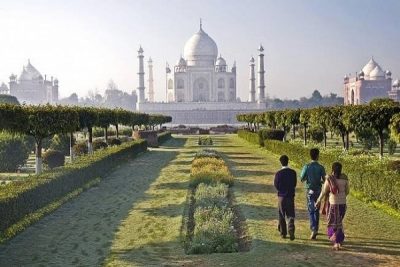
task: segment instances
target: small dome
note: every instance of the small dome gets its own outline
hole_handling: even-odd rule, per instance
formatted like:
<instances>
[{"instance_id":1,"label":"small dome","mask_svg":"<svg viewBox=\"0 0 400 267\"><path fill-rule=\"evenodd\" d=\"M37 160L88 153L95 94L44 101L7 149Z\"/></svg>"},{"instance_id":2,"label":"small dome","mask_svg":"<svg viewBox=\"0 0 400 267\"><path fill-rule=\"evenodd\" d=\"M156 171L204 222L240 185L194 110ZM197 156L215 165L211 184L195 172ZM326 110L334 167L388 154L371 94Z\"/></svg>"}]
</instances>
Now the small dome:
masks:
<instances>
[{"instance_id":1,"label":"small dome","mask_svg":"<svg viewBox=\"0 0 400 267\"><path fill-rule=\"evenodd\" d=\"M216 66L225 66L227 65L225 59L221 57L221 54L220 57L219 56L216 62Z\"/></svg>"},{"instance_id":2,"label":"small dome","mask_svg":"<svg viewBox=\"0 0 400 267\"><path fill-rule=\"evenodd\" d=\"M344 77L344 81L345 80L349 79L348 75L345 75Z\"/></svg>"},{"instance_id":3,"label":"small dome","mask_svg":"<svg viewBox=\"0 0 400 267\"><path fill-rule=\"evenodd\" d=\"M187 64L187 63L183 57L179 57L181 58L177 61L176 65L179 66L186 66Z\"/></svg>"},{"instance_id":4,"label":"small dome","mask_svg":"<svg viewBox=\"0 0 400 267\"><path fill-rule=\"evenodd\" d=\"M398 88L400 87L400 80L398 79L394 80L394 81L392 85L393 87Z\"/></svg>"},{"instance_id":5,"label":"small dome","mask_svg":"<svg viewBox=\"0 0 400 267\"><path fill-rule=\"evenodd\" d=\"M381 69L379 65L372 57L368 62L362 69L362 72L363 70L365 76L370 76L370 73L377 67L379 67L379 69Z\"/></svg>"},{"instance_id":6,"label":"small dome","mask_svg":"<svg viewBox=\"0 0 400 267\"><path fill-rule=\"evenodd\" d=\"M390 70L386 70L385 74L388 76L391 76L392 74Z\"/></svg>"},{"instance_id":7,"label":"small dome","mask_svg":"<svg viewBox=\"0 0 400 267\"><path fill-rule=\"evenodd\" d=\"M385 74L383 70L381 69L379 65L377 65L370 73L369 75L370 79L376 80L380 79L384 79L385 78Z\"/></svg>"}]
</instances>

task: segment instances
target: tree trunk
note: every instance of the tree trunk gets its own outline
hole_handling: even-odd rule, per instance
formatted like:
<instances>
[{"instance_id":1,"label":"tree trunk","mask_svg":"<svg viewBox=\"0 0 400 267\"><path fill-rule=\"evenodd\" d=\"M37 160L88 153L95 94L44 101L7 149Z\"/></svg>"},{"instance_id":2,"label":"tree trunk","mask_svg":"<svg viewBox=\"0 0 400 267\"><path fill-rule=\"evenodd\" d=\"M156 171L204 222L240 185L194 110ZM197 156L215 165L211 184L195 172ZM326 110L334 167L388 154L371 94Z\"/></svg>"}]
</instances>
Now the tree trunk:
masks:
<instances>
[{"instance_id":1,"label":"tree trunk","mask_svg":"<svg viewBox=\"0 0 400 267\"><path fill-rule=\"evenodd\" d=\"M345 148L347 152L349 149L349 133L350 132L346 131L346 147Z\"/></svg>"},{"instance_id":2,"label":"tree trunk","mask_svg":"<svg viewBox=\"0 0 400 267\"><path fill-rule=\"evenodd\" d=\"M116 129L116 137L118 140L119 136L119 129L118 124L115 125Z\"/></svg>"},{"instance_id":3,"label":"tree trunk","mask_svg":"<svg viewBox=\"0 0 400 267\"><path fill-rule=\"evenodd\" d=\"M307 127L308 126L304 125L304 146L308 145L307 144Z\"/></svg>"},{"instance_id":4,"label":"tree trunk","mask_svg":"<svg viewBox=\"0 0 400 267\"><path fill-rule=\"evenodd\" d=\"M36 141L35 159L35 174L39 174L42 173L42 139Z\"/></svg>"},{"instance_id":5,"label":"tree trunk","mask_svg":"<svg viewBox=\"0 0 400 267\"><path fill-rule=\"evenodd\" d=\"M345 133L341 133L342 142L343 146L343 149L346 150L346 144L345 137Z\"/></svg>"},{"instance_id":6,"label":"tree trunk","mask_svg":"<svg viewBox=\"0 0 400 267\"><path fill-rule=\"evenodd\" d=\"M105 136L105 140L106 144L108 140L108 130L107 132L108 128L109 127L105 127L104 130Z\"/></svg>"},{"instance_id":7,"label":"tree trunk","mask_svg":"<svg viewBox=\"0 0 400 267\"><path fill-rule=\"evenodd\" d=\"M72 163L74 159L73 146L73 134L71 131L70 136L70 163Z\"/></svg>"},{"instance_id":8,"label":"tree trunk","mask_svg":"<svg viewBox=\"0 0 400 267\"><path fill-rule=\"evenodd\" d=\"M295 125L293 125L293 140L297 139L296 138L296 134Z\"/></svg>"},{"instance_id":9,"label":"tree trunk","mask_svg":"<svg viewBox=\"0 0 400 267\"><path fill-rule=\"evenodd\" d=\"M384 157L383 156L384 148L384 136L382 132L380 132L379 134L379 138L380 154L380 158Z\"/></svg>"},{"instance_id":10,"label":"tree trunk","mask_svg":"<svg viewBox=\"0 0 400 267\"><path fill-rule=\"evenodd\" d=\"M327 145L327 137L325 129L324 131L324 145L325 149Z\"/></svg>"},{"instance_id":11,"label":"tree trunk","mask_svg":"<svg viewBox=\"0 0 400 267\"><path fill-rule=\"evenodd\" d=\"M93 131L91 127L89 128L88 129L89 136L88 141L88 154L93 154L93 144L92 146L93 137L92 133Z\"/></svg>"}]
</instances>

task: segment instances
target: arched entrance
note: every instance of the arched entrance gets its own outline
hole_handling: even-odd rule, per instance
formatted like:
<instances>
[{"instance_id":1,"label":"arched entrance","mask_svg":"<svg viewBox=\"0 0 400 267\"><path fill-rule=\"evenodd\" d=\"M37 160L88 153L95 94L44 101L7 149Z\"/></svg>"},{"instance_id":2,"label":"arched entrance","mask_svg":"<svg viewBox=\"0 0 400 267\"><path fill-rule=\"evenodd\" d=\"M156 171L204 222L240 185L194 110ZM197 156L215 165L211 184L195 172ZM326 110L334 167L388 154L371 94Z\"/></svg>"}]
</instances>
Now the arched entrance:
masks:
<instances>
[{"instance_id":1,"label":"arched entrance","mask_svg":"<svg viewBox=\"0 0 400 267\"><path fill-rule=\"evenodd\" d=\"M205 102L210 101L210 93L208 81L204 78L199 78L195 80L193 86L193 101L196 102Z\"/></svg>"}]
</instances>

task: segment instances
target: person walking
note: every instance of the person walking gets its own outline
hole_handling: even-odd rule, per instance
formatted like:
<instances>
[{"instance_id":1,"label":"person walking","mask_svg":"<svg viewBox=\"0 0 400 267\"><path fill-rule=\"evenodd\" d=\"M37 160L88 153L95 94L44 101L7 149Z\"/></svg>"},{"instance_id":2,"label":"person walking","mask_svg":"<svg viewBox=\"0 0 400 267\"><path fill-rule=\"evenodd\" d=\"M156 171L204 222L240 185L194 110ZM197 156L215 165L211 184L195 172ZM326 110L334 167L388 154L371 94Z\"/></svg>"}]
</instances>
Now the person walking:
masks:
<instances>
[{"instance_id":1,"label":"person walking","mask_svg":"<svg viewBox=\"0 0 400 267\"><path fill-rule=\"evenodd\" d=\"M279 220L278 229L282 238L286 238L288 232L291 240L295 240L295 226L294 222L295 216L295 208L294 204L295 190L297 182L296 172L292 169L288 167L289 159L287 155L282 155L279 160L282 166L281 170L280 170L275 174L274 185L278 192L278 204ZM286 224L286 217L288 220L288 224Z\"/></svg>"},{"instance_id":2,"label":"person walking","mask_svg":"<svg viewBox=\"0 0 400 267\"><path fill-rule=\"evenodd\" d=\"M328 175L324 184L320 195L316 203L316 207L319 208L322 200L328 198L327 213L326 211L327 219L327 234L332 243L335 250L339 250L341 247L345 238L342 222L346 212L346 198L349 193L349 186L348 179L346 175L342 173L342 165L338 162L334 162L332 165L332 170L331 175Z\"/></svg>"},{"instance_id":3,"label":"person walking","mask_svg":"<svg viewBox=\"0 0 400 267\"><path fill-rule=\"evenodd\" d=\"M325 169L322 165L318 163L319 155L319 149L315 148L310 150L310 156L312 161L304 166L300 176L301 182L305 182L306 197L307 201L307 206L309 214L310 226L311 234L310 239L314 240L317 237L319 228L319 208L316 207L315 204L321 192L321 188L323 183L325 179L326 174Z\"/></svg>"}]
</instances>

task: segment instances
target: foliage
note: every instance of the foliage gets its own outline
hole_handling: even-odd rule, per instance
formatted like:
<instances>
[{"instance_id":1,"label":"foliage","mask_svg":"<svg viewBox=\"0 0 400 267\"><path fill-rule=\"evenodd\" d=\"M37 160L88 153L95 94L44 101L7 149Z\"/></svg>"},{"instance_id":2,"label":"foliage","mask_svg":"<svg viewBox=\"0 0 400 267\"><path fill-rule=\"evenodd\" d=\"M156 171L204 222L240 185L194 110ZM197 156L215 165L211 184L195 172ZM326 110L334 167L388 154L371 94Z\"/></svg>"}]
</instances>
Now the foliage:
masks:
<instances>
[{"instance_id":1,"label":"foliage","mask_svg":"<svg viewBox=\"0 0 400 267\"><path fill-rule=\"evenodd\" d=\"M64 155L69 155L70 153L70 135L66 134L58 134L54 135L50 142L49 148L53 150L55 150L63 152ZM73 144L74 145L76 141L74 137Z\"/></svg>"},{"instance_id":2,"label":"foliage","mask_svg":"<svg viewBox=\"0 0 400 267\"><path fill-rule=\"evenodd\" d=\"M259 145L262 145L262 141L257 133L251 132L247 130L241 129L239 130L238 131L238 136L246 140L251 143Z\"/></svg>"},{"instance_id":3,"label":"foliage","mask_svg":"<svg viewBox=\"0 0 400 267\"><path fill-rule=\"evenodd\" d=\"M102 177L112 169L116 162L127 159L147 149L147 142L143 140L126 143L117 147L113 147L106 150L97 151L92 155L83 156L77 159L76 161L61 168L56 168L51 171L45 172L38 176L30 176L20 183L12 183L2 188L0 192L0 228L0 233L9 227L28 215L71 192L97 177Z\"/></svg>"},{"instance_id":4,"label":"foliage","mask_svg":"<svg viewBox=\"0 0 400 267\"><path fill-rule=\"evenodd\" d=\"M361 128L356 130L356 133L358 141L362 144L364 150L371 150L373 146L379 145L378 144L378 139L375 132L372 129L368 128Z\"/></svg>"},{"instance_id":5,"label":"foliage","mask_svg":"<svg viewBox=\"0 0 400 267\"><path fill-rule=\"evenodd\" d=\"M120 130L120 134L126 136L131 137L133 133L133 132L132 128L128 127L125 127Z\"/></svg>"},{"instance_id":6,"label":"foliage","mask_svg":"<svg viewBox=\"0 0 400 267\"><path fill-rule=\"evenodd\" d=\"M259 137L262 142L267 139L274 140L282 141L284 137L285 133L283 130L271 129L262 129L258 131Z\"/></svg>"},{"instance_id":7,"label":"foliage","mask_svg":"<svg viewBox=\"0 0 400 267\"><path fill-rule=\"evenodd\" d=\"M204 156L204 153L202 157L197 157L192 161L190 185L195 188L199 183L204 183L208 184L217 182L224 183L229 185L233 185L233 177L223 159L219 158L215 158L212 154L212 157Z\"/></svg>"},{"instance_id":8,"label":"foliage","mask_svg":"<svg viewBox=\"0 0 400 267\"><path fill-rule=\"evenodd\" d=\"M15 96L4 94L0 94L0 104L11 104L18 105L20 104L18 100Z\"/></svg>"},{"instance_id":9,"label":"foliage","mask_svg":"<svg viewBox=\"0 0 400 267\"><path fill-rule=\"evenodd\" d=\"M23 165L28 158L30 150L28 146L26 145L24 137L18 134L13 134L5 132L0 132L0 171L4 172L9 171L16 171L19 166Z\"/></svg>"},{"instance_id":10,"label":"foliage","mask_svg":"<svg viewBox=\"0 0 400 267\"><path fill-rule=\"evenodd\" d=\"M111 146L117 146L122 144L120 143L122 143L120 139L116 138L113 138L108 140L108 145Z\"/></svg>"},{"instance_id":11,"label":"foliage","mask_svg":"<svg viewBox=\"0 0 400 267\"><path fill-rule=\"evenodd\" d=\"M391 139L389 139L387 143L388 147L388 151L389 155L393 155L395 153L397 145L397 142Z\"/></svg>"},{"instance_id":12,"label":"foliage","mask_svg":"<svg viewBox=\"0 0 400 267\"><path fill-rule=\"evenodd\" d=\"M88 148L86 144L81 142L82 143L78 143L73 146L73 151L74 155L79 156L80 156L84 155L88 153Z\"/></svg>"},{"instance_id":13,"label":"foliage","mask_svg":"<svg viewBox=\"0 0 400 267\"><path fill-rule=\"evenodd\" d=\"M165 142L171 138L172 138L171 133L169 132L163 132L159 134L158 135L158 144L161 144Z\"/></svg>"},{"instance_id":14,"label":"foliage","mask_svg":"<svg viewBox=\"0 0 400 267\"><path fill-rule=\"evenodd\" d=\"M108 147L108 144L105 142L101 140L95 140L93 143L93 149L96 150L103 149Z\"/></svg>"},{"instance_id":15,"label":"foliage","mask_svg":"<svg viewBox=\"0 0 400 267\"><path fill-rule=\"evenodd\" d=\"M209 136L202 136L198 138L198 145L209 146L213 145L213 141L211 137Z\"/></svg>"},{"instance_id":16,"label":"foliage","mask_svg":"<svg viewBox=\"0 0 400 267\"><path fill-rule=\"evenodd\" d=\"M65 156L64 152L50 149L45 152L43 156L43 163L47 164L47 165L50 169L54 169L52 168L63 166L65 162Z\"/></svg>"},{"instance_id":17,"label":"foliage","mask_svg":"<svg viewBox=\"0 0 400 267\"><path fill-rule=\"evenodd\" d=\"M214 158L221 158L217 151L213 149L209 149L207 148L205 149L200 150L195 154L195 158L201 158L205 157Z\"/></svg>"},{"instance_id":18,"label":"foliage","mask_svg":"<svg viewBox=\"0 0 400 267\"><path fill-rule=\"evenodd\" d=\"M321 143L324 139L324 133L322 129L316 128L310 128L308 132L310 139L316 143Z\"/></svg>"}]
</instances>

